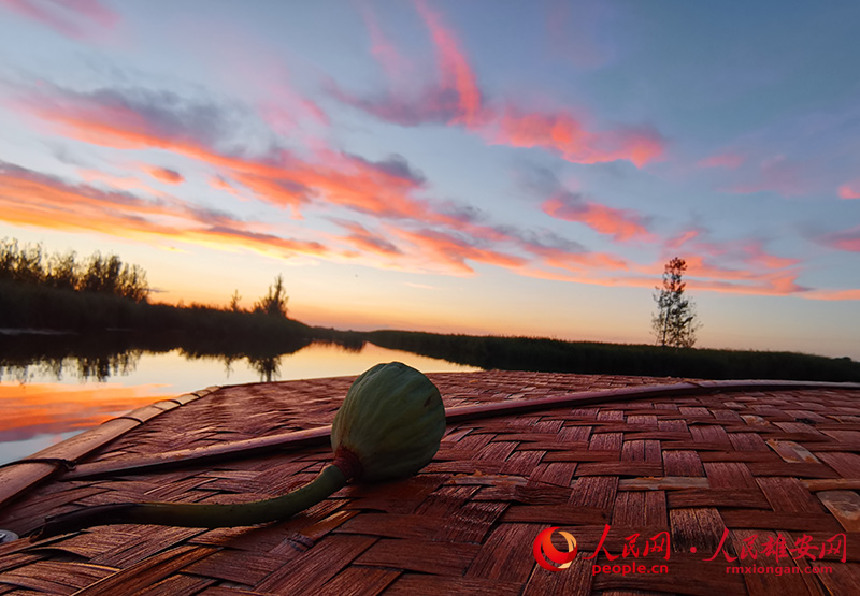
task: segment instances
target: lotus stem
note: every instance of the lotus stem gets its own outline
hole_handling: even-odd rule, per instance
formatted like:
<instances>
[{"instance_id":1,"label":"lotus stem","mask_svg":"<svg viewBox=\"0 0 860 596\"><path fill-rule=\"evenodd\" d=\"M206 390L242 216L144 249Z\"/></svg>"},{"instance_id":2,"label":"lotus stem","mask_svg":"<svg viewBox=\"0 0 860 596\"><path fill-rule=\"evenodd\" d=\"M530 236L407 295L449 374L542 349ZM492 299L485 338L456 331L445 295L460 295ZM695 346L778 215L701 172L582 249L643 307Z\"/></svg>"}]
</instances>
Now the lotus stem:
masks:
<instances>
[{"instance_id":1,"label":"lotus stem","mask_svg":"<svg viewBox=\"0 0 860 596\"><path fill-rule=\"evenodd\" d=\"M352 476L348 461L342 464L336 459L334 463L327 465L314 480L303 487L283 496L245 503L229 504L164 503L160 502L113 504L97 506L49 517L41 529L36 532L35 538L44 538L74 532L86 527L127 523L209 528L256 525L285 519L316 504L342 488Z\"/></svg>"}]
</instances>

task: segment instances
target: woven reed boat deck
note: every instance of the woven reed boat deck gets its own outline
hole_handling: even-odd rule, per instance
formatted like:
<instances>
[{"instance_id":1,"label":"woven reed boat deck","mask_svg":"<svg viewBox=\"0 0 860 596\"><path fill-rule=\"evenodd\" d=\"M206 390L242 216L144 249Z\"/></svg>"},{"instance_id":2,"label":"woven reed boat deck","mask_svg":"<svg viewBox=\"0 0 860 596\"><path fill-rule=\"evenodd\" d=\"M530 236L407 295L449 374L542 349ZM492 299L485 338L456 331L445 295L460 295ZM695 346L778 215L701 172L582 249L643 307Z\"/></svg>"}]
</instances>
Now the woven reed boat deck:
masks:
<instances>
[{"instance_id":1,"label":"woven reed boat deck","mask_svg":"<svg viewBox=\"0 0 860 596\"><path fill-rule=\"evenodd\" d=\"M608 594L860 594L860 386L724 385L692 382L649 393L645 388L679 380L490 371L428 375L441 390L448 411L466 413L451 420L435 460L412 479L375 485L351 485L289 521L261 526L210 530L136 525L105 526L40 541L21 539L0 545L0 594L224 595L229 594ZM132 501L237 502L283 494L311 480L332 456L323 432L312 430L330 423L353 378L339 378L229 386L145 408L37 455L29 462L0 469L0 486L9 486L0 514L0 526L23 535L38 527L46 515L91 505ZM536 563L532 542L541 531L554 526L575 536L580 554L569 568L549 572ZM666 573L593 573L593 564L666 565ZM727 566L798 568L799 573L737 573ZM228 458L188 459L225 444L241 449ZM499 404L548 401L529 411L492 412ZM58 472L41 483L16 480L23 472L41 469ZM172 459L163 453L179 453L171 468L134 466ZM306 430L310 440L296 444L284 435ZM828 572L803 573L809 566L828 566ZM76 461L76 469L63 471L63 460ZM557 533L552 542L562 551L564 543ZM242 451L265 444L268 451Z\"/></svg>"}]
</instances>

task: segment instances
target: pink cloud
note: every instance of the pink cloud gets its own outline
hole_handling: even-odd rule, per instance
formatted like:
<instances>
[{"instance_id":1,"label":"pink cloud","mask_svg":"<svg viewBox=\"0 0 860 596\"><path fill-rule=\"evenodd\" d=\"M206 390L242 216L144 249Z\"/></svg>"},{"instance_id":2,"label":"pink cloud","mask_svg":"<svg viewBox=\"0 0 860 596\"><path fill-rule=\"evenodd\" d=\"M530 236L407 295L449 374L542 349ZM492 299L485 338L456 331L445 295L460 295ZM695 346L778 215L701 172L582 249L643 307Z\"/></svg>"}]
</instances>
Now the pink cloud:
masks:
<instances>
[{"instance_id":1,"label":"pink cloud","mask_svg":"<svg viewBox=\"0 0 860 596\"><path fill-rule=\"evenodd\" d=\"M763 245L761 241L752 241L742 245L742 250L746 253L745 258L746 262L753 265L759 265L766 269L774 270L777 269L782 269L799 265L801 261L796 259L780 257L770 254L764 250Z\"/></svg>"},{"instance_id":2,"label":"pink cloud","mask_svg":"<svg viewBox=\"0 0 860 596\"><path fill-rule=\"evenodd\" d=\"M784 273L786 269L801 265L801 260L776 256L765 250L762 241L758 239L720 242L706 241L700 236L705 232L697 231L683 250L688 256L683 257L688 263L688 270L702 277L713 277L729 279L753 279L757 277ZM678 250L677 246L672 250Z\"/></svg>"},{"instance_id":3,"label":"pink cloud","mask_svg":"<svg viewBox=\"0 0 860 596\"><path fill-rule=\"evenodd\" d=\"M418 231L400 230L396 232L405 240L418 247L422 253L431 256L434 262L444 264L451 273L463 275L474 275L474 270L466 261L473 261L496 265L509 268L514 267L521 267L527 264L526 259L489 248L482 247L472 244L466 239L447 233L434 230L425 229Z\"/></svg>"},{"instance_id":4,"label":"pink cloud","mask_svg":"<svg viewBox=\"0 0 860 596\"><path fill-rule=\"evenodd\" d=\"M439 15L428 7L424 0L416 0L416 6L430 31L436 49L438 67L441 75L443 88L454 90L458 98L459 116L453 120L451 124L461 124L469 128L476 127L482 118L482 96L477 84L476 76L460 48L459 43L451 30L444 26Z\"/></svg>"},{"instance_id":5,"label":"pink cloud","mask_svg":"<svg viewBox=\"0 0 860 596\"><path fill-rule=\"evenodd\" d=\"M386 72L390 85L388 94L369 98L357 96L341 88L333 81L328 82L328 92L339 101L357 108L380 119L404 126L415 126L426 123L437 123L475 128L488 116L475 74L464 55L453 32L444 25L440 16L423 2L418 1L416 7L429 31L435 52L436 64L436 79L417 86L406 80L408 60L399 54L391 43L386 39L368 7L364 5L363 12L371 39L372 53Z\"/></svg>"},{"instance_id":6,"label":"pink cloud","mask_svg":"<svg viewBox=\"0 0 860 596\"><path fill-rule=\"evenodd\" d=\"M489 137L494 143L520 147L540 147L559 154L566 160L575 163L598 163L625 159L630 161L640 168L647 163L660 157L663 151L664 141L656 131L646 129L599 132L589 131L581 121L567 113L522 113L517 108L508 107L499 119Z\"/></svg>"},{"instance_id":7,"label":"pink cloud","mask_svg":"<svg viewBox=\"0 0 860 596\"><path fill-rule=\"evenodd\" d=\"M361 225L355 222L341 220L337 220L338 225L348 230L350 234L341 238L365 252L375 253L390 257L396 255L402 255L403 251L394 244L380 235L372 233Z\"/></svg>"},{"instance_id":8,"label":"pink cloud","mask_svg":"<svg viewBox=\"0 0 860 596\"><path fill-rule=\"evenodd\" d=\"M603 234L610 235L618 242L627 242L633 240L652 240L653 238L646 227L645 218L631 210L619 209L596 203L584 201L579 195L567 192L559 192L543 203L542 208L546 214L558 219L583 223L592 229Z\"/></svg>"},{"instance_id":9,"label":"pink cloud","mask_svg":"<svg viewBox=\"0 0 860 596\"><path fill-rule=\"evenodd\" d=\"M479 134L489 143L516 147L539 148L560 155L563 159L576 163L593 163L628 160L640 168L662 156L666 141L657 131L647 127L622 127L612 130L602 130L565 110L549 111L532 111L510 104L501 109L491 106L478 84L477 77L452 30L445 25L440 15L421 0L415 4L430 33L436 55L437 81L426 84L418 91L405 91L407 85L399 85L394 56L399 56L388 42L380 43L381 33L373 20L367 20L372 42L385 49L374 53L393 82L390 86L398 91L374 97L359 97L330 82L329 91L333 97L378 118L404 126L415 126L426 123L437 123L463 127Z\"/></svg>"},{"instance_id":10,"label":"pink cloud","mask_svg":"<svg viewBox=\"0 0 860 596\"><path fill-rule=\"evenodd\" d=\"M35 21L67 37L74 39L82 39L91 38L98 32L97 28L110 29L114 27L119 20L119 15L96 0L0 0L0 4L10 10Z\"/></svg>"},{"instance_id":11,"label":"pink cloud","mask_svg":"<svg viewBox=\"0 0 860 596\"><path fill-rule=\"evenodd\" d=\"M410 61L398 51L396 47L385 35L378 23L374 13L366 3L360 3L359 8L371 41L371 54L382 66L387 74L390 81L397 81L405 77L411 66Z\"/></svg>"},{"instance_id":12,"label":"pink cloud","mask_svg":"<svg viewBox=\"0 0 860 596\"><path fill-rule=\"evenodd\" d=\"M653 285L655 276L611 253L592 252L565 239L527 233L514 227L483 225L483 214L415 197L426 189L425 177L400 157L374 161L328 148L319 148L309 157L300 157L286 150L272 150L258 157L226 154L218 150L218 125L214 121L194 119L195 111L176 103L159 104L160 95L134 101L116 92L76 93L55 89L48 95L37 95L19 105L60 128L73 138L116 148L160 148L198 161L216 174L211 183L222 189L244 187L269 203L297 210L312 204L324 210L334 205L398 222L380 235L357 224L346 225L347 235L331 239L403 268L433 268L460 275L473 274L473 263L492 264L523 275L563 275L587 283L614 285ZM229 216L197 209L173 200L151 202L121 192L107 197L104 192L30 175L17 175L11 169L0 183L0 196L10 197L0 209L5 221L59 229L83 229L143 238L164 237L215 247L244 247L266 254L307 254L332 259L350 255L319 243L280 237L270 232L263 223L243 222ZM707 243L704 230L691 230L672 240L688 252L696 283L705 289L758 293L798 293L807 290L796 283L795 261L767 253L761 242ZM574 219L620 241L649 238L648 220L634 211L613 208L571 196L553 196L544 207L553 216Z\"/></svg>"},{"instance_id":13,"label":"pink cloud","mask_svg":"<svg viewBox=\"0 0 860 596\"><path fill-rule=\"evenodd\" d=\"M856 227L851 229L846 230L825 235L819 239L821 243L832 248L852 252L860 252L860 227Z\"/></svg>"},{"instance_id":14,"label":"pink cloud","mask_svg":"<svg viewBox=\"0 0 860 596\"><path fill-rule=\"evenodd\" d=\"M778 256L765 249L765 242L759 238L715 241L708 238L709 232L700 226L680 233L663 242L661 262L638 267L637 271L644 273L657 270L672 257L679 256L687 261L688 284L692 289L722 292L777 295L799 294L804 295L811 289L796 283L802 269L802 260Z\"/></svg>"},{"instance_id":15,"label":"pink cloud","mask_svg":"<svg viewBox=\"0 0 860 596\"><path fill-rule=\"evenodd\" d=\"M718 154L699 161L697 165L703 168L722 168L734 170L738 168L744 164L745 158L739 155L731 153L725 153L721 154Z\"/></svg>"},{"instance_id":16,"label":"pink cloud","mask_svg":"<svg viewBox=\"0 0 860 596\"><path fill-rule=\"evenodd\" d=\"M700 236L702 234L702 230L696 229L690 229L682 232L668 239L664 243L664 247L676 250L684 245Z\"/></svg>"},{"instance_id":17,"label":"pink cloud","mask_svg":"<svg viewBox=\"0 0 860 596\"><path fill-rule=\"evenodd\" d=\"M860 199L860 182L853 182L840 186L838 190L838 194L840 198L848 200L856 199Z\"/></svg>"},{"instance_id":18,"label":"pink cloud","mask_svg":"<svg viewBox=\"0 0 860 596\"><path fill-rule=\"evenodd\" d=\"M215 108L178 105L174 97L167 101L160 95L128 97L117 91L101 91L87 94L54 89L49 94L35 93L18 101L18 107L60 127L68 136L84 142L123 149L156 148L167 149L210 165L223 177L227 177L251 190L262 200L295 209L315 201L326 202L385 217L427 218L427 204L411 197L410 193L422 186L423 181L402 159L374 162L324 148L318 150L313 161L302 159L285 150L276 150L257 158L225 155L213 147L219 140L212 130L221 125ZM198 112L207 116L198 117Z\"/></svg>"}]
</instances>

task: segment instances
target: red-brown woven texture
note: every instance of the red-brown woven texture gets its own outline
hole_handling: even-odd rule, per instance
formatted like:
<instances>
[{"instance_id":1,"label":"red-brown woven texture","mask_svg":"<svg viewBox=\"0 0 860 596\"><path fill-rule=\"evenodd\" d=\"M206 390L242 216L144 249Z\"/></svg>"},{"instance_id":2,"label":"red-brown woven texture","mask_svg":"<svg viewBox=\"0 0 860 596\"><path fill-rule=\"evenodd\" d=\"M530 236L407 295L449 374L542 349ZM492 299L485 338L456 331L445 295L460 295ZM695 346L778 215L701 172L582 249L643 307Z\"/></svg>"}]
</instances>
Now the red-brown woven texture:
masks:
<instances>
[{"instance_id":1,"label":"red-brown woven texture","mask_svg":"<svg viewBox=\"0 0 860 596\"><path fill-rule=\"evenodd\" d=\"M289 521L265 526L213 530L126 525L98 527L34 544L21 540L0 546L0 594L315 594L666 594L854 594L860 592L860 413L857 390L818 389L740 392L646 398L452 423L433 462L412 479L370 486L349 486ZM322 446L160 472L86 480L53 480L0 510L0 526L23 534L38 526L45 515L97 504L133 501L236 502L282 494L311 480L331 456ZM88 461L105 461L329 424L352 379L328 379L228 387L164 414L121 437ZM495 372L431 375L449 406L668 382L664 379ZM532 542L541 531L553 525L575 536L580 554L569 568L550 572L536 564ZM592 565L611 563L666 565L667 573L592 573ZM729 565L798 568L800 573L736 573ZM672 553L652 552L661 532L667 532ZM782 540L789 547L778 560L766 547ZM820 544L836 545L843 534L848 549L821 553ZM793 545L805 542L816 547L803 556ZM829 567L828 572L802 573L815 564ZM730 530L720 552L714 556L726 528ZM557 533L552 542L563 551L565 543ZM594 554L608 524L604 547Z\"/></svg>"}]
</instances>

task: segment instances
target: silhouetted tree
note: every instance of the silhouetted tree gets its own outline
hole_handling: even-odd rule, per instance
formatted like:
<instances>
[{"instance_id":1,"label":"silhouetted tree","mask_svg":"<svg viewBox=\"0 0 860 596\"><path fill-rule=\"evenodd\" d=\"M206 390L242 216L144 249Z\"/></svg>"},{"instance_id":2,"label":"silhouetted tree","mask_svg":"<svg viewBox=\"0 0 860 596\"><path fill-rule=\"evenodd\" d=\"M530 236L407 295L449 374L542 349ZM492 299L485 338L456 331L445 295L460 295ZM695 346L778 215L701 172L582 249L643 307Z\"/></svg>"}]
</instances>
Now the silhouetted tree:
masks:
<instances>
[{"instance_id":1,"label":"silhouetted tree","mask_svg":"<svg viewBox=\"0 0 860 596\"><path fill-rule=\"evenodd\" d=\"M79 283L79 266L76 262L76 252L70 251L63 255L56 253L50 257L46 265L45 278L45 283L52 287L73 290L77 290Z\"/></svg>"},{"instance_id":2,"label":"silhouetted tree","mask_svg":"<svg viewBox=\"0 0 860 596\"><path fill-rule=\"evenodd\" d=\"M17 239L4 239L0 245L0 278L8 279L19 282L36 284L43 281L44 273L42 265L43 249L41 244L29 245L19 248Z\"/></svg>"},{"instance_id":3,"label":"silhouetted tree","mask_svg":"<svg viewBox=\"0 0 860 596\"><path fill-rule=\"evenodd\" d=\"M119 257L115 255L104 257L97 251L90 258L80 281L80 290L87 291L114 294L125 297L137 302L142 302L146 300L149 290L144 270L138 265L123 264Z\"/></svg>"},{"instance_id":4,"label":"silhouetted tree","mask_svg":"<svg viewBox=\"0 0 860 596\"><path fill-rule=\"evenodd\" d=\"M274 285L270 286L267 294L260 299L255 305L254 312L266 314L270 316L287 318L287 309L286 305L288 298L284 290L282 275L280 274L276 277Z\"/></svg>"},{"instance_id":5,"label":"silhouetted tree","mask_svg":"<svg viewBox=\"0 0 860 596\"><path fill-rule=\"evenodd\" d=\"M234 312L241 312L244 310L241 306L241 302L242 298L239 292L237 288L232 295L230 301L228 309Z\"/></svg>"},{"instance_id":6,"label":"silhouetted tree","mask_svg":"<svg viewBox=\"0 0 860 596\"><path fill-rule=\"evenodd\" d=\"M146 302L150 290L149 289L145 271L138 265L132 265L124 264L120 274L117 293L136 302Z\"/></svg>"},{"instance_id":7,"label":"silhouetted tree","mask_svg":"<svg viewBox=\"0 0 860 596\"><path fill-rule=\"evenodd\" d=\"M662 287L655 288L660 292L654 295L654 299L658 306L658 312L652 315L652 328L656 336L657 344L661 346L682 347L687 348L692 347L696 341L696 333L701 326L697 319L694 303L685 296L686 282L682 280L687 267L685 260L676 257L665 265L662 280Z\"/></svg>"}]
</instances>

